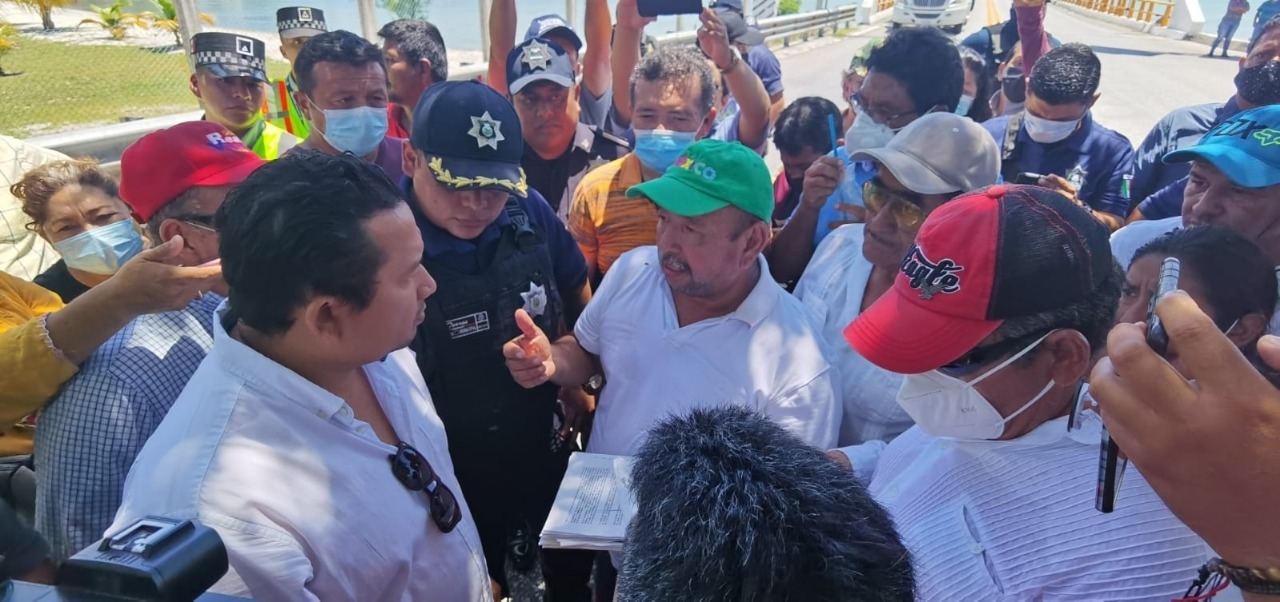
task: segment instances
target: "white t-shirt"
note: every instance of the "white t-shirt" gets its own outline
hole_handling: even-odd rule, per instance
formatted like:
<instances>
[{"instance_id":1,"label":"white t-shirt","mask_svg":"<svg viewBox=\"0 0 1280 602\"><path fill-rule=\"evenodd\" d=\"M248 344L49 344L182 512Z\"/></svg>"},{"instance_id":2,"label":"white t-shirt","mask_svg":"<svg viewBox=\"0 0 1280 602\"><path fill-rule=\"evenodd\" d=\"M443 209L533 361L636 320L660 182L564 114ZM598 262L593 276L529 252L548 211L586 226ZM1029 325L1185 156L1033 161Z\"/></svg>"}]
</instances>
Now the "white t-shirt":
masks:
<instances>
[{"instance_id":1,"label":"white t-shirt","mask_svg":"<svg viewBox=\"0 0 1280 602\"><path fill-rule=\"evenodd\" d=\"M1207 546L1169 511L1132 464L1126 468L1115 512L1103 515L1094 508L1101 423L1093 413L1085 413L1083 430L1067 433L1067 417L1048 421L1023 437L1008 441L964 441L931 437L915 426L894 440L883 453L869 491L890 512L903 539L913 556L919 600L1169 600L1182 595L1208 557Z\"/></svg>"},{"instance_id":2,"label":"white t-shirt","mask_svg":"<svg viewBox=\"0 0 1280 602\"><path fill-rule=\"evenodd\" d=\"M429 498L423 491L410 491L394 477L388 459L397 449L379 440L367 423L356 419L348 403L231 337L220 324L225 302L215 323L213 348L138 456L125 482L122 505L108 533L113 533L148 515L197 520L217 531L227 549L231 569L210 591L275 601L364 600L395 601L442 600L488 601L493 597L477 531L453 471L445 433L411 351L401 349L363 368L395 434L418 450L462 505L463 518L450 533L443 533L430 519Z\"/></svg>"},{"instance_id":3,"label":"white t-shirt","mask_svg":"<svg viewBox=\"0 0 1280 602\"><path fill-rule=\"evenodd\" d=\"M692 409L735 405L756 409L811 445L827 450L836 442L841 410L836 398L838 375L829 363L817 327L809 311L770 278L764 259L760 258L761 278L743 303L731 314L679 327L671 291L659 264L657 247L645 245L622 255L613 266L574 327L580 346L600 358L606 382L597 406L588 452L630 456L637 452L650 428L668 416L687 414Z\"/></svg>"},{"instance_id":4,"label":"white t-shirt","mask_svg":"<svg viewBox=\"0 0 1280 602\"><path fill-rule=\"evenodd\" d=\"M1110 241L1113 256L1123 269L1127 270L1137 250L1150 241L1184 226L1180 216L1156 220L1140 220L1125 226L1112 234ZM1280 336L1280 308L1272 315L1268 330L1270 334ZM1277 276L1280 277L1280 267L1277 267ZM1278 278L1278 287L1280 287L1280 278Z\"/></svg>"},{"instance_id":5,"label":"white t-shirt","mask_svg":"<svg viewBox=\"0 0 1280 602\"><path fill-rule=\"evenodd\" d=\"M843 416L838 445L849 446L875 440L889 441L913 425L911 418L897 403L896 398L903 376L882 369L868 361L855 351L844 338L843 331L859 314L873 265L863 256L862 249L865 227L862 223L841 226L822 240L795 288L794 294L817 318L840 374Z\"/></svg>"}]
</instances>

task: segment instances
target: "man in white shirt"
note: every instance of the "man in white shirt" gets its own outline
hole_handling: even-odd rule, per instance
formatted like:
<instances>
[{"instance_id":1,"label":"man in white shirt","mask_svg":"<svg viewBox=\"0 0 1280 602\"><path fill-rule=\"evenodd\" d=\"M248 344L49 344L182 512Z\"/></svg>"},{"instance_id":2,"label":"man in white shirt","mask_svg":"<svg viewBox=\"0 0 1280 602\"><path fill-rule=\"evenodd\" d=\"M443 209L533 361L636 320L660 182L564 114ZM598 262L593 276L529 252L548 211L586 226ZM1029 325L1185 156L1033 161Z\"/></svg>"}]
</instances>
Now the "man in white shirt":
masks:
<instances>
[{"instance_id":1,"label":"man in white shirt","mask_svg":"<svg viewBox=\"0 0 1280 602\"><path fill-rule=\"evenodd\" d=\"M137 458L126 482L122 505L109 534L148 514L197 520L217 530L227 548L231 570L212 590L264 600L490 600L491 590L479 540L454 474L442 425L407 344L424 318L424 302L436 285L420 262L424 247L409 208L380 169L351 156L299 151L259 169L229 194L216 218L223 275L232 292L218 311L211 351Z\"/></svg>"},{"instance_id":2,"label":"man in white shirt","mask_svg":"<svg viewBox=\"0 0 1280 602\"><path fill-rule=\"evenodd\" d=\"M635 454L649 428L667 416L684 414L693 409L733 405L758 410L811 445L827 450L835 441L839 425L838 376L829 362L816 324L807 310L771 279L761 252L768 240L773 201L768 170L758 155L741 144L705 139L690 146L662 176L628 189L628 196L647 198L658 206L657 246L640 247L619 257L575 326L575 333L551 343L529 318L516 313L525 334L503 347L515 381L529 388L550 380L562 386L603 387L587 451L619 455Z\"/></svg>"},{"instance_id":3,"label":"man in white shirt","mask_svg":"<svg viewBox=\"0 0 1280 602\"><path fill-rule=\"evenodd\" d=\"M877 174L866 184L862 196L867 206L866 222L839 227L822 240L794 290L795 296L817 315L841 376L843 413L839 444L845 447L876 440L890 441L913 424L910 419L895 400L902 376L883 370L858 355L843 339L843 330L855 317L889 288L923 220L936 208L963 193L994 184L999 177L1000 151L991 136L976 122L954 113L937 112L924 115L906 126L883 147L854 152L852 160L873 162Z\"/></svg>"},{"instance_id":4,"label":"man in white shirt","mask_svg":"<svg viewBox=\"0 0 1280 602\"><path fill-rule=\"evenodd\" d=\"M1101 426L1094 413L1079 414L1080 430L1067 431L1083 380L1111 328L1123 278L1110 253L1107 228L1067 198L1055 192L1028 186L996 186L946 202L925 220L892 288L847 327L848 342L872 363L905 375L897 400L917 424L889 444L881 456L870 485L871 494L889 510L915 561L919 600L1153 600L1180 597L1206 558L1206 546L1168 510L1137 471L1130 466L1113 513L1094 510Z\"/></svg>"},{"instance_id":5,"label":"man in white shirt","mask_svg":"<svg viewBox=\"0 0 1280 602\"><path fill-rule=\"evenodd\" d=\"M1111 238L1111 247L1116 260L1126 269L1137 249L1152 240L1177 228L1201 225L1219 225L1229 227L1259 245L1276 266L1280 266L1280 105L1267 105L1239 113L1210 130L1196 145L1169 153L1164 158L1164 162L1191 162L1191 168L1183 195L1182 216L1164 219L1135 221L1114 233ZM1269 330L1273 334L1280 334L1280 311L1273 316Z\"/></svg>"}]
</instances>

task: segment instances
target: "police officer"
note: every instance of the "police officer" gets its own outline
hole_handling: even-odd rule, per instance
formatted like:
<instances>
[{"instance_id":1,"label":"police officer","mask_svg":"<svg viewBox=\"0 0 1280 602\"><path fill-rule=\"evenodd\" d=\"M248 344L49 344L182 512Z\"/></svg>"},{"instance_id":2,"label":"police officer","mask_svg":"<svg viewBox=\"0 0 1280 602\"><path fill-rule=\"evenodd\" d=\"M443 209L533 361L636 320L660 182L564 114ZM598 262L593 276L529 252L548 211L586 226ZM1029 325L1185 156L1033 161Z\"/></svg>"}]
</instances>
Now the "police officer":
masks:
<instances>
[{"instance_id":1,"label":"police officer","mask_svg":"<svg viewBox=\"0 0 1280 602\"><path fill-rule=\"evenodd\" d=\"M278 10L276 14L278 30L281 42L280 51L291 66L291 71L284 79L271 79L266 96L267 101L264 107L265 117L270 124L285 130L300 140L305 139L309 133L310 128L305 116L299 112L292 99L292 95L298 88L292 69L294 61L303 45L313 37L327 31L323 10L309 7L286 7Z\"/></svg>"},{"instance_id":2,"label":"police officer","mask_svg":"<svg viewBox=\"0 0 1280 602\"><path fill-rule=\"evenodd\" d=\"M630 149L626 141L597 127L580 122L582 86L576 81L574 65L566 50L554 41L544 38L532 38L513 48L506 60L510 96L520 120L524 142L524 150L521 164L531 186L550 202L560 218L565 219L573 192L588 170L626 154Z\"/></svg>"},{"instance_id":3,"label":"police officer","mask_svg":"<svg viewBox=\"0 0 1280 602\"><path fill-rule=\"evenodd\" d=\"M510 546L518 565L523 556L530 566L537 557L536 533L541 530L566 467L568 446L557 421L558 389L554 385L525 390L513 381L501 351L503 344L522 333L514 320L515 310L524 308L539 326L554 334L568 333L590 296L585 261L572 238L544 199L528 183L520 165L525 146L518 117L510 102L485 84L454 81L429 86L414 110L410 140L403 150L406 193L425 242L423 263L439 284L438 292L427 300L426 317L412 346L446 430L455 470L476 523L492 577L507 591L504 561ZM542 555L548 595L560 600L564 572L557 572L555 553ZM585 409L565 398L565 423L574 424L584 417ZM509 546L508 536L515 530L527 534Z\"/></svg>"},{"instance_id":4,"label":"police officer","mask_svg":"<svg viewBox=\"0 0 1280 602\"><path fill-rule=\"evenodd\" d=\"M231 33L211 32L195 34L191 40L195 70L190 79L190 87L193 94L202 101L205 111L204 119L217 123L238 136L244 144L265 160L273 160L298 143L298 138L266 122L261 113L265 91L265 44L261 41L247 36Z\"/></svg>"}]
</instances>

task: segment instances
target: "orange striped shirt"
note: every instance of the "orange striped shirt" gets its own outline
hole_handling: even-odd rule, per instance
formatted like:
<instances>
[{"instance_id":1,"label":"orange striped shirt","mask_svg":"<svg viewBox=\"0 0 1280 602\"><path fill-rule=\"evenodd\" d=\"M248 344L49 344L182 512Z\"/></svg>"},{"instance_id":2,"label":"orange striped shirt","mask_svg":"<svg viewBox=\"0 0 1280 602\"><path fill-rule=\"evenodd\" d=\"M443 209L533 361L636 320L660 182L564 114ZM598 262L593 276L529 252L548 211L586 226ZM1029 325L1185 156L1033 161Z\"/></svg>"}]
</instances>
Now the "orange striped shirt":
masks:
<instances>
[{"instance_id":1,"label":"orange striped shirt","mask_svg":"<svg viewBox=\"0 0 1280 602\"><path fill-rule=\"evenodd\" d=\"M628 198L625 193L628 188L642 182L643 178L640 162L632 153L621 158L600 166L588 173L575 189L567 219L569 231L577 241L586 260L591 278L604 274L619 256L637 247L656 244L657 209L652 202L644 198Z\"/></svg>"}]
</instances>

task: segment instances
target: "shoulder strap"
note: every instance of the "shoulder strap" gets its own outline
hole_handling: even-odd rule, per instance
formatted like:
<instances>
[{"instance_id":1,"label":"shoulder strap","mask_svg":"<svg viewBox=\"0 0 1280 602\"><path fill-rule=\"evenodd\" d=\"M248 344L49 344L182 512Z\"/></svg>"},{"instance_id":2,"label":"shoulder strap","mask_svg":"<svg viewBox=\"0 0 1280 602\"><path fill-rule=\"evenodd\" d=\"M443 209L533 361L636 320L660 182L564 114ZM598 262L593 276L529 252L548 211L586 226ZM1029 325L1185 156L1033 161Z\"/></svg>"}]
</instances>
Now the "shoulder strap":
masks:
<instances>
[{"instance_id":1,"label":"shoulder strap","mask_svg":"<svg viewBox=\"0 0 1280 602\"><path fill-rule=\"evenodd\" d=\"M1010 117L1006 125L1001 147L1001 156L1002 164L1001 173L1006 183L1011 183L1019 171L1020 163L1017 142L1018 135L1025 117L1025 112L1019 112Z\"/></svg>"},{"instance_id":2,"label":"shoulder strap","mask_svg":"<svg viewBox=\"0 0 1280 602\"><path fill-rule=\"evenodd\" d=\"M517 198L513 195L509 197L503 209L511 222L517 243L521 250L526 250L535 244L538 239L537 233L533 228L526 212L519 206Z\"/></svg>"}]
</instances>

